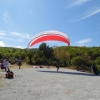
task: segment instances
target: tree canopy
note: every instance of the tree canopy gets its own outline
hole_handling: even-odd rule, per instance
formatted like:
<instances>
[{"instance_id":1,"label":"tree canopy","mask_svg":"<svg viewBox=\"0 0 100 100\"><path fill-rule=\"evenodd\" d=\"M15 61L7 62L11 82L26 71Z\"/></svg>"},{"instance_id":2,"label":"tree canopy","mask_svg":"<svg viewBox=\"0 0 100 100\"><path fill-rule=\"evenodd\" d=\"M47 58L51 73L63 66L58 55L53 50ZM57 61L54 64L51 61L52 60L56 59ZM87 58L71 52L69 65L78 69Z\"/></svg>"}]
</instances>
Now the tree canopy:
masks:
<instances>
[{"instance_id":1,"label":"tree canopy","mask_svg":"<svg viewBox=\"0 0 100 100\"><path fill-rule=\"evenodd\" d=\"M0 47L0 58L1 62L5 57L8 57L10 61L12 64L15 63L15 58L20 58L24 61L30 64L36 64L40 65L41 64L46 65L50 64L48 65L53 65L55 66L57 61L61 62L60 63L61 68L62 67L66 67L75 66L76 69L78 67L76 66L81 66L81 65L85 66L85 67L90 69L92 64L96 64L98 67L99 69L100 67L100 47L86 47L70 46L53 47L48 47L50 46L45 43L41 43L43 44L40 44L39 48L23 49L7 47Z\"/></svg>"}]
</instances>

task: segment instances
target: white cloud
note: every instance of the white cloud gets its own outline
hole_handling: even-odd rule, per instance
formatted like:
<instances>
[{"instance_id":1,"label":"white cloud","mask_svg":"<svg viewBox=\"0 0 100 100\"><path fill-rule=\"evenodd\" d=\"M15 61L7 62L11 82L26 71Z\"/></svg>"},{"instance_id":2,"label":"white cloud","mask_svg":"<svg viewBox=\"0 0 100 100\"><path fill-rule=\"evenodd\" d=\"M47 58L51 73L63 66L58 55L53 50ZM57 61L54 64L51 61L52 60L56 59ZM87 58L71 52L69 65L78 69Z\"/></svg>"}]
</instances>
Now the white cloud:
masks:
<instances>
[{"instance_id":1,"label":"white cloud","mask_svg":"<svg viewBox=\"0 0 100 100\"><path fill-rule=\"evenodd\" d=\"M17 39L8 38L0 36L0 39L10 40L13 41L17 41L21 42L23 40Z\"/></svg>"},{"instance_id":2,"label":"white cloud","mask_svg":"<svg viewBox=\"0 0 100 100\"><path fill-rule=\"evenodd\" d=\"M3 15L3 20L7 23L12 21L10 16L8 12L6 11Z\"/></svg>"},{"instance_id":3,"label":"white cloud","mask_svg":"<svg viewBox=\"0 0 100 100\"><path fill-rule=\"evenodd\" d=\"M0 35L4 35L3 36L7 34L0 32Z\"/></svg>"},{"instance_id":4,"label":"white cloud","mask_svg":"<svg viewBox=\"0 0 100 100\"><path fill-rule=\"evenodd\" d=\"M71 4L70 4L68 8L69 8L81 5L89 1L92 1L90 0L73 0L75 1Z\"/></svg>"},{"instance_id":5,"label":"white cloud","mask_svg":"<svg viewBox=\"0 0 100 100\"><path fill-rule=\"evenodd\" d=\"M5 36L6 35L4 30L0 30L0 35Z\"/></svg>"},{"instance_id":6,"label":"white cloud","mask_svg":"<svg viewBox=\"0 0 100 100\"><path fill-rule=\"evenodd\" d=\"M12 35L23 38L30 39L30 35L28 34L24 34L16 32L11 32Z\"/></svg>"},{"instance_id":7,"label":"white cloud","mask_svg":"<svg viewBox=\"0 0 100 100\"><path fill-rule=\"evenodd\" d=\"M26 47L18 46L14 46L14 48L18 48L23 49Z\"/></svg>"},{"instance_id":8,"label":"white cloud","mask_svg":"<svg viewBox=\"0 0 100 100\"><path fill-rule=\"evenodd\" d=\"M25 38L26 39L31 39L31 36L28 34L15 32L9 32L1 30L0 31L0 39L3 39L13 41L23 42Z\"/></svg>"},{"instance_id":9,"label":"white cloud","mask_svg":"<svg viewBox=\"0 0 100 100\"><path fill-rule=\"evenodd\" d=\"M72 21L69 22L73 22L85 19L94 15L100 12L100 7L99 7L97 8L96 8L92 10L91 10L83 15L79 17Z\"/></svg>"},{"instance_id":10,"label":"white cloud","mask_svg":"<svg viewBox=\"0 0 100 100\"><path fill-rule=\"evenodd\" d=\"M2 41L0 41L0 45L1 47L5 47L7 45Z\"/></svg>"},{"instance_id":11,"label":"white cloud","mask_svg":"<svg viewBox=\"0 0 100 100\"><path fill-rule=\"evenodd\" d=\"M88 39L79 40L81 41L76 42L79 46L83 46L92 41L92 39L90 38L86 38Z\"/></svg>"},{"instance_id":12,"label":"white cloud","mask_svg":"<svg viewBox=\"0 0 100 100\"><path fill-rule=\"evenodd\" d=\"M11 33L6 31L0 30L0 39L10 40L13 41L17 41L22 42L22 39L20 38L16 39L16 37L12 36L11 37L9 33Z\"/></svg>"}]
</instances>

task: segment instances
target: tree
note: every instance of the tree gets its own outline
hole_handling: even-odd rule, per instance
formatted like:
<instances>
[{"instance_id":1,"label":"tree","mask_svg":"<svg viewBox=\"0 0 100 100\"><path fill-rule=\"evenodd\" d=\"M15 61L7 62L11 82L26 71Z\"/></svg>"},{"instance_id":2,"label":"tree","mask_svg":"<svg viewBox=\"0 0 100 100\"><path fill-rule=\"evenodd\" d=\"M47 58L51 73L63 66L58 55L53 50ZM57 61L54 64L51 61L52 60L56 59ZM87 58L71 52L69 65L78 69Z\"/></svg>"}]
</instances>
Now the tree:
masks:
<instances>
[{"instance_id":1,"label":"tree","mask_svg":"<svg viewBox=\"0 0 100 100\"><path fill-rule=\"evenodd\" d=\"M3 57L3 54L1 52L0 54L0 59L4 58Z\"/></svg>"},{"instance_id":2,"label":"tree","mask_svg":"<svg viewBox=\"0 0 100 100\"><path fill-rule=\"evenodd\" d=\"M100 57L97 57L95 61L96 64L99 65L100 65Z\"/></svg>"},{"instance_id":3,"label":"tree","mask_svg":"<svg viewBox=\"0 0 100 100\"><path fill-rule=\"evenodd\" d=\"M53 51L52 47L47 46L46 43L42 43L39 47L39 50L44 53L42 54L48 59L52 58L53 54L54 51Z\"/></svg>"},{"instance_id":4,"label":"tree","mask_svg":"<svg viewBox=\"0 0 100 100\"><path fill-rule=\"evenodd\" d=\"M34 54L34 50L29 49L27 52L27 55L29 59L29 63L32 64L32 58Z\"/></svg>"},{"instance_id":5,"label":"tree","mask_svg":"<svg viewBox=\"0 0 100 100\"><path fill-rule=\"evenodd\" d=\"M82 58L83 57L78 56L73 58L72 57L71 64L77 67L75 68L78 70L79 70L82 63L83 65L84 61Z\"/></svg>"},{"instance_id":6,"label":"tree","mask_svg":"<svg viewBox=\"0 0 100 100\"><path fill-rule=\"evenodd\" d=\"M70 59L70 55L67 51L66 48L62 47L63 48L54 48L54 54L57 61L59 61L61 66L65 67L69 65Z\"/></svg>"}]
</instances>

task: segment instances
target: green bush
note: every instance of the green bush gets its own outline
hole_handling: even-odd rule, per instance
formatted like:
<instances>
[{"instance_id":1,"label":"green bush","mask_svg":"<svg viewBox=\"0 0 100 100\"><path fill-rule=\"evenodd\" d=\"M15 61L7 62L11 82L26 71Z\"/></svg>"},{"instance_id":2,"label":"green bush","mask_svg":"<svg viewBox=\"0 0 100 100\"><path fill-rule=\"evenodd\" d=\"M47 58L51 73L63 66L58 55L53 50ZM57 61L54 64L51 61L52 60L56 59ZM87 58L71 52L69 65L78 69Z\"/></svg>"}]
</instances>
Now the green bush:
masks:
<instances>
[{"instance_id":1,"label":"green bush","mask_svg":"<svg viewBox=\"0 0 100 100\"><path fill-rule=\"evenodd\" d=\"M80 69L79 68L84 61L82 58L83 57L78 56L73 58L72 57L71 63L72 65L77 66L76 69Z\"/></svg>"},{"instance_id":2,"label":"green bush","mask_svg":"<svg viewBox=\"0 0 100 100\"><path fill-rule=\"evenodd\" d=\"M100 65L100 57L97 57L95 61L96 64L99 65Z\"/></svg>"},{"instance_id":3,"label":"green bush","mask_svg":"<svg viewBox=\"0 0 100 100\"><path fill-rule=\"evenodd\" d=\"M98 70L100 70L100 65L96 65Z\"/></svg>"}]
</instances>

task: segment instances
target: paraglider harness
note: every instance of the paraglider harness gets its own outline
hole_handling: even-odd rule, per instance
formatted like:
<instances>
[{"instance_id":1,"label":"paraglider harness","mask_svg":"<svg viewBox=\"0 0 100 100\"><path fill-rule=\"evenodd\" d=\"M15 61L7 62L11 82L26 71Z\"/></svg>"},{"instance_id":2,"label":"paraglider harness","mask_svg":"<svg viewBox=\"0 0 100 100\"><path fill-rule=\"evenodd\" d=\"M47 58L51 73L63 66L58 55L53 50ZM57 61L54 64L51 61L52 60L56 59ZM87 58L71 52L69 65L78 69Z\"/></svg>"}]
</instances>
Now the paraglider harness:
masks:
<instances>
[{"instance_id":1,"label":"paraglider harness","mask_svg":"<svg viewBox=\"0 0 100 100\"><path fill-rule=\"evenodd\" d=\"M6 75L6 78L14 78L14 73L11 71L7 71L5 75Z\"/></svg>"},{"instance_id":2,"label":"paraglider harness","mask_svg":"<svg viewBox=\"0 0 100 100\"><path fill-rule=\"evenodd\" d=\"M41 65L40 68L43 68Z\"/></svg>"}]
</instances>

